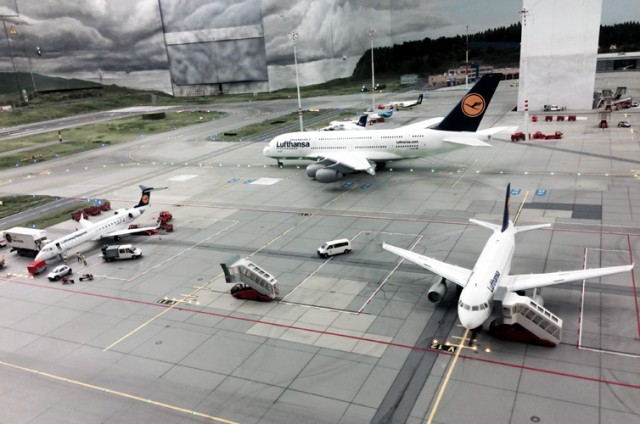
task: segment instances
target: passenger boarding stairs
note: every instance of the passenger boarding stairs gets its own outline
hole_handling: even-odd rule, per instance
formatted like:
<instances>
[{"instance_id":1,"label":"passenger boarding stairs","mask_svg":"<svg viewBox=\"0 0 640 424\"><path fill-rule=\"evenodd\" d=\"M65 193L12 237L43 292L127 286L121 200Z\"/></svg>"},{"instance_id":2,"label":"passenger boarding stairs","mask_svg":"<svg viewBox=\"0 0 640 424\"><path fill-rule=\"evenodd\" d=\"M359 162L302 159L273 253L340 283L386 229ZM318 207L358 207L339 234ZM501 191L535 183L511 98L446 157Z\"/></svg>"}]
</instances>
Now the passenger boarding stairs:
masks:
<instances>
[{"instance_id":1,"label":"passenger boarding stairs","mask_svg":"<svg viewBox=\"0 0 640 424\"><path fill-rule=\"evenodd\" d=\"M277 279L266 271L247 259L242 259L237 255L220 264L225 275L225 282L232 284L237 284L231 290L232 296L244 299L255 299L255 297L246 293L248 288L264 297L268 297L270 299L260 298L256 300L274 300L279 294L279 287Z\"/></svg>"},{"instance_id":2,"label":"passenger boarding stairs","mask_svg":"<svg viewBox=\"0 0 640 424\"><path fill-rule=\"evenodd\" d=\"M556 316L529 297L520 295L508 291L503 287L498 288L494 297L494 303L496 312L501 316L503 325L513 326L517 324L530 333L538 340L534 340L539 344L550 346L555 346L560 342L562 334L562 319Z\"/></svg>"}]
</instances>

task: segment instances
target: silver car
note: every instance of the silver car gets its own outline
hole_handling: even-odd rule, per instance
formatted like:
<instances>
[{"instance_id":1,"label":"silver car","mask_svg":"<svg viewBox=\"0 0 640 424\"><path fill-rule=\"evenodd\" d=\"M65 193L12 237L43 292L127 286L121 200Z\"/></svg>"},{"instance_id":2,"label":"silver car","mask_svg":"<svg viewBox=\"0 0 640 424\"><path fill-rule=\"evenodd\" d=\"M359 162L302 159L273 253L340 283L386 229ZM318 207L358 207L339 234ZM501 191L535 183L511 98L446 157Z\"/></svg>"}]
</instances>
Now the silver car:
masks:
<instances>
[{"instance_id":1,"label":"silver car","mask_svg":"<svg viewBox=\"0 0 640 424\"><path fill-rule=\"evenodd\" d=\"M65 265L59 265L50 272L47 276L47 278L51 281L55 281L65 276L70 275L72 274L72 270L69 266Z\"/></svg>"}]
</instances>

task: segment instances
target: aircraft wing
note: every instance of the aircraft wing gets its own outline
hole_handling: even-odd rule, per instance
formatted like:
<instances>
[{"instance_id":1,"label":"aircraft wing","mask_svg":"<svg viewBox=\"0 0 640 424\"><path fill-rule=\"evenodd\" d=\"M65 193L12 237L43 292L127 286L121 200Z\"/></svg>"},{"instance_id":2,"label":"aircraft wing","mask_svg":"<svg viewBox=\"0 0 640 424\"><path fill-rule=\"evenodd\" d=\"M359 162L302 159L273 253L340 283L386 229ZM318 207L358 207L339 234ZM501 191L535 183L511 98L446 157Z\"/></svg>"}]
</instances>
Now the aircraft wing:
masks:
<instances>
[{"instance_id":1,"label":"aircraft wing","mask_svg":"<svg viewBox=\"0 0 640 424\"><path fill-rule=\"evenodd\" d=\"M109 238L119 236L127 235L143 231L154 230L158 229L158 227L156 226L151 226L149 227L141 227L129 229L124 229L111 232L107 234L104 234L99 237L103 238Z\"/></svg>"},{"instance_id":2,"label":"aircraft wing","mask_svg":"<svg viewBox=\"0 0 640 424\"><path fill-rule=\"evenodd\" d=\"M564 271L551 273L535 274L511 275L507 277L506 284L507 290L512 292L534 288L538 288L548 286L587 279L610 275L629 271L633 268L634 264L631 265L617 266L602 268L588 269L584 269L572 271Z\"/></svg>"},{"instance_id":3,"label":"aircraft wing","mask_svg":"<svg viewBox=\"0 0 640 424\"><path fill-rule=\"evenodd\" d=\"M448 136L443 139L443 141L453 143L459 144L467 146L478 147L493 147L487 143L482 141L477 138L469 136Z\"/></svg>"},{"instance_id":4,"label":"aircraft wing","mask_svg":"<svg viewBox=\"0 0 640 424\"><path fill-rule=\"evenodd\" d=\"M517 126L503 126L499 127L493 127L481 130L476 131L476 134L486 136L491 136L498 133L502 132L507 133L511 133L515 132L518 128Z\"/></svg>"},{"instance_id":5,"label":"aircraft wing","mask_svg":"<svg viewBox=\"0 0 640 424\"><path fill-rule=\"evenodd\" d=\"M331 152L329 153L317 154L309 155L310 158L320 158L324 161L329 161L341 166L348 168L352 171L365 171L372 175L375 175L375 163L370 162L364 155L354 152Z\"/></svg>"},{"instance_id":6,"label":"aircraft wing","mask_svg":"<svg viewBox=\"0 0 640 424\"><path fill-rule=\"evenodd\" d=\"M472 271L468 269L443 262L436 259L425 256L384 243L383 244L382 248L420 266L464 288L471 275Z\"/></svg>"}]
</instances>

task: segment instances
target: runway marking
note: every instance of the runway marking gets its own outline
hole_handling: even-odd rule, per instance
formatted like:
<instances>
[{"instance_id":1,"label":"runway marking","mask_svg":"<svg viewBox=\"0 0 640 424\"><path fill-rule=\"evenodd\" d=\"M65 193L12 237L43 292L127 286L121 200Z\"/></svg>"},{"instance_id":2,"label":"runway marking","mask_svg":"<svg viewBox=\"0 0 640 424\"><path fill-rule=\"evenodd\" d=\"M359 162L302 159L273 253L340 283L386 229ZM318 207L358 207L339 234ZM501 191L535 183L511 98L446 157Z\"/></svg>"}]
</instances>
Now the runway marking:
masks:
<instances>
[{"instance_id":1,"label":"runway marking","mask_svg":"<svg viewBox=\"0 0 640 424\"><path fill-rule=\"evenodd\" d=\"M406 259L402 258L396 265L388 274L381 283L372 294L365 302L362 307L358 310L358 314L362 312L364 309L382 288L390 278L396 271L404 261ZM415 248L418 243L422 240L424 236L420 235L416 241L410 248L411 252Z\"/></svg>"},{"instance_id":2,"label":"runway marking","mask_svg":"<svg viewBox=\"0 0 640 424\"><path fill-rule=\"evenodd\" d=\"M513 221L514 225L516 224L524 207L525 203L529 193L529 191L526 191L523 199Z\"/></svg>"},{"instance_id":3,"label":"runway marking","mask_svg":"<svg viewBox=\"0 0 640 424\"><path fill-rule=\"evenodd\" d=\"M465 333L461 339L455 354L445 377L443 381L435 402L427 421L427 424L431 424L436 413L438 409L440 402L445 391L451 376L461 352L465 341L467 340L467 336L469 332L469 329L466 329Z\"/></svg>"},{"instance_id":4,"label":"runway marking","mask_svg":"<svg viewBox=\"0 0 640 424\"><path fill-rule=\"evenodd\" d=\"M190 313L207 315L221 318L271 326L281 328L304 331L324 335L330 335L354 340L371 342L405 349L421 351L444 355L453 356L453 354L438 350L371 338L357 336L317 329L260 320L253 318L242 317L202 310L194 310L175 306L174 310ZM463 358L490 364L525 370L603 384L640 390L640 384L625 383L615 380L610 380L556 371L548 369L534 367L465 355L459 355ZM39 284L9 280L5 280L6 283L28 286L48 290L61 291L78 295L96 297L116 301L120 301L162 308L169 308L168 306L152 302L118 297L94 293L74 291L65 287L43 286Z\"/></svg>"},{"instance_id":5,"label":"runway marking","mask_svg":"<svg viewBox=\"0 0 640 424\"><path fill-rule=\"evenodd\" d=\"M472 164L468 166L460 176L460 177L455 180L455 181L451 186L452 188L462 179L478 160L479 159L475 159L472 163Z\"/></svg>"},{"instance_id":6,"label":"runway marking","mask_svg":"<svg viewBox=\"0 0 640 424\"><path fill-rule=\"evenodd\" d=\"M208 419L214 421L227 424L238 424L237 422L191 410L165 403L143 398L138 396L119 391L109 389L105 387L95 385L45 372L2 361L0 361L0 365L48 378L61 382L67 383L89 389L102 392L148 404L168 409L190 415Z\"/></svg>"},{"instance_id":7,"label":"runway marking","mask_svg":"<svg viewBox=\"0 0 640 424\"><path fill-rule=\"evenodd\" d=\"M582 345L582 340L584 316L584 306L586 287L586 280L582 279L581 296L581 300L579 310L578 321L579 325L578 332L577 349L600 353L632 358L640 358L640 354L636 354L599 348L587 347ZM640 335L640 316L638 312L638 300L634 272L632 268L631 273L632 283L637 322L639 335ZM629 247L629 251L602 249L591 249L611 252L617 252L628 253L630 263L633 263L630 238L627 237ZM588 248L584 248L584 253L583 268L586 269L587 267Z\"/></svg>"},{"instance_id":8,"label":"runway marking","mask_svg":"<svg viewBox=\"0 0 640 424\"><path fill-rule=\"evenodd\" d=\"M184 303L186 299L197 297L197 293L205 289L217 279L221 277L224 273L220 273L206 284L197 288L189 294L183 295L183 298L168 306L165 310L151 318L130 332L103 349L104 352L109 350L160 317L171 310L177 305ZM159 266L190 250L225 231L229 228L237 224L239 222L235 222L220 230L211 236L184 250L162 262L155 267ZM152 268L140 274L140 276L151 270Z\"/></svg>"}]
</instances>

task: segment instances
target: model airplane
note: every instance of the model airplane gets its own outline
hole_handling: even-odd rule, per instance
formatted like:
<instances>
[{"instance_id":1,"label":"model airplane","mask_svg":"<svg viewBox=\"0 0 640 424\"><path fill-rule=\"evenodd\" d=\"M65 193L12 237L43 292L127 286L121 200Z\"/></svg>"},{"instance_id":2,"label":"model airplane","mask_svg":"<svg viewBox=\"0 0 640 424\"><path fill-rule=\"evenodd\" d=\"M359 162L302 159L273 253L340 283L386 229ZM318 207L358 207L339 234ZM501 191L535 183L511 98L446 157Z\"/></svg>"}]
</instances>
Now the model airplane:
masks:
<instances>
[{"instance_id":1,"label":"model airplane","mask_svg":"<svg viewBox=\"0 0 640 424\"><path fill-rule=\"evenodd\" d=\"M376 170L384 167L386 162L427 156L469 146L490 148L489 144L480 139L509 128L499 127L476 131L503 75L494 73L484 75L453 109L448 115L432 128L422 128L414 125L394 129L358 131L327 132L323 131L297 132L285 134L276 137L264 148L263 153L266 157L275 158L281 166L281 160L309 159L317 161L307 166L307 175L323 183L335 182L345 175L362 171L374 175Z\"/></svg>"},{"instance_id":2,"label":"model airplane","mask_svg":"<svg viewBox=\"0 0 640 424\"><path fill-rule=\"evenodd\" d=\"M421 104L423 99L423 94L420 94L417 99L418 100L400 101L393 102L386 104L380 105L379 108L383 108L394 109L398 111L401 109L409 109L413 107Z\"/></svg>"},{"instance_id":3,"label":"model airplane","mask_svg":"<svg viewBox=\"0 0 640 424\"><path fill-rule=\"evenodd\" d=\"M366 129L367 122L368 118L368 114L363 114L358 120L336 121L331 121L329 125L320 129L322 131L334 131L357 130L362 130Z\"/></svg>"},{"instance_id":4,"label":"model airplane","mask_svg":"<svg viewBox=\"0 0 640 424\"><path fill-rule=\"evenodd\" d=\"M440 281L433 284L428 293L429 300L437 304L446 294L446 280L453 282L462 288L458 304L458 316L462 325L471 330L481 327L491 314L493 297L497 287L505 287L507 291L514 292L604 276L630 271L634 264L611 267L537 274L509 275L513 253L515 248L515 234L522 232L547 227L551 224L544 224L525 226L514 226L509 219L509 209L510 186L508 184L502 226L473 219L469 221L492 230L493 234L488 240L472 270L447 263L403 249L383 243L383 248L442 277Z\"/></svg>"},{"instance_id":5,"label":"model airplane","mask_svg":"<svg viewBox=\"0 0 640 424\"><path fill-rule=\"evenodd\" d=\"M139 202L135 207L116 210L114 216L107 218L95 223L92 223L82 217L79 221L83 228L65 236L49 242L45 244L37 255L35 260L42 260L46 261L56 257L61 257L68 251L87 241L96 240L102 238L111 237L118 241L121 236L148 230L157 228L155 227L149 227L130 229L128 228L129 224L142 215L149 206L150 198L150 191L164 189L167 187L157 188L152 188L141 185L142 194Z\"/></svg>"}]
</instances>

